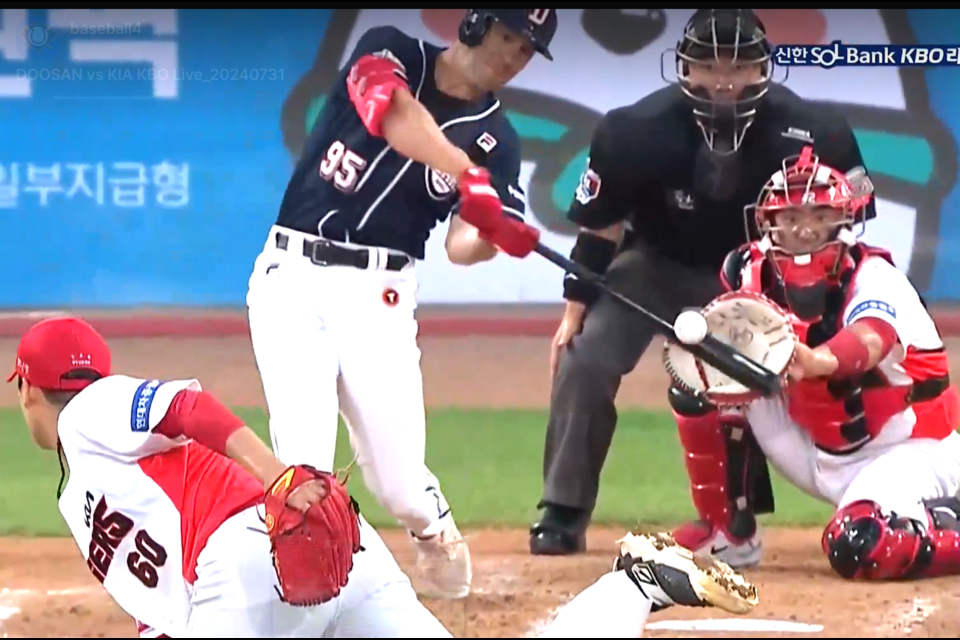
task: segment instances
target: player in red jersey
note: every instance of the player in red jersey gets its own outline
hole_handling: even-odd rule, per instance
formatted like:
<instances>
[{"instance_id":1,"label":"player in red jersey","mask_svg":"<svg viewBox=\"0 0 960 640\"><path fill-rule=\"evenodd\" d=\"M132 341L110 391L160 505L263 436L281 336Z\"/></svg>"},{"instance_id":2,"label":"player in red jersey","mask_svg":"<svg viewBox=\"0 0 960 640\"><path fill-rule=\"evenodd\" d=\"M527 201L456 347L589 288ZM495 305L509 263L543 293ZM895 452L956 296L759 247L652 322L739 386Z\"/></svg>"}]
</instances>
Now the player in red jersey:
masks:
<instances>
[{"instance_id":1,"label":"player in red jersey","mask_svg":"<svg viewBox=\"0 0 960 640\"><path fill-rule=\"evenodd\" d=\"M280 462L251 430L194 380L158 381L112 374L110 349L96 331L84 321L64 317L39 322L21 339L11 380L17 380L22 411L34 440L42 449L57 450L64 470L58 492L60 510L91 572L125 611L137 620L139 634L144 638L185 637L451 637L447 630L417 599L411 585L374 529L360 519L361 552L352 553L353 567L339 595L317 606L293 606L285 602L272 559L269 510L265 522L258 511L292 469ZM749 612L758 602L756 589L723 563L699 563L666 535L627 535L620 543L614 568L570 602L540 637L638 637L650 612L674 605L719 607L738 614ZM305 482L289 495L287 505L300 511L329 498L319 487Z\"/></svg>"},{"instance_id":2,"label":"player in red jersey","mask_svg":"<svg viewBox=\"0 0 960 640\"><path fill-rule=\"evenodd\" d=\"M263 513L265 493L288 469L250 429L195 380L149 380L112 374L110 348L89 324L74 318L55 318L38 323L21 339L11 380L16 379L26 422L38 446L58 452L64 470L58 494L60 510L90 570L125 611L142 623L147 635L177 637L379 637L415 633L424 637L449 637L449 633L418 600L408 580L374 529L360 518L362 552L354 554L348 582L335 598L316 606L296 607L283 602ZM325 497L319 484L307 482L288 495L287 506L305 510Z\"/></svg>"},{"instance_id":3,"label":"player in red jersey","mask_svg":"<svg viewBox=\"0 0 960 640\"><path fill-rule=\"evenodd\" d=\"M950 384L946 350L936 327L916 289L894 265L887 251L858 242L853 229L873 195L873 186L862 172L843 173L823 164L808 146L798 157L787 159L763 189L755 207L756 226L762 238L730 254L722 276L728 289L762 294L788 311L799 342L789 384L782 397L755 400L742 410L722 413L703 402L699 415L677 417L699 520L674 532L678 542L698 552L711 552L735 566L745 566L757 557L755 540L736 536L736 524L773 508L769 482L758 492L757 474L765 474L767 461L800 490L835 506L837 512L824 531L822 545L833 569L842 577L871 579L914 578L960 574L960 433L960 396Z\"/></svg>"}]
</instances>

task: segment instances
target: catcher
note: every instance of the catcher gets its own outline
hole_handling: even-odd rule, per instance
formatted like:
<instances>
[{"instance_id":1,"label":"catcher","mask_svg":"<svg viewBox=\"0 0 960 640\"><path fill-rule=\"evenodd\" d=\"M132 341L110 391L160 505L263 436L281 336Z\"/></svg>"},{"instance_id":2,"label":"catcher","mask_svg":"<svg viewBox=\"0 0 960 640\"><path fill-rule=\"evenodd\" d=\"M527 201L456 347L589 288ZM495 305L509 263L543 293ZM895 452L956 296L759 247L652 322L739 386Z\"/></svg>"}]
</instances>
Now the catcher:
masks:
<instances>
[{"instance_id":1,"label":"catcher","mask_svg":"<svg viewBox=\"0 0 960 640\"><path fill-rule=\"evenodd\" d=\"M674 379L677 417L695 505L702 522L684 526L674 535L695 552L710 551L713 545L695 540L696 530L730 530L732 522L774 509L765 461L800 490L837 508L823 533L822 546L834 571L844 578L883 579L921 578L960 574L960 434L960 396L950 384L945 346L917 291L884 250L857 242L853 222L872 197L873 187L861 170L844 174L820 163L809 147L798 157L788 159L762 190L753 212L762 238L729 255L721 276L729 291L702 310L710 333L784 376L786 388L780 397L761 398L669 343L664 361ZM712 549L733 564L750 556L749 542L728 537L724 549ZM749 491L765 475L764 491Z\"/></svg>"},{"instance_id":2,"label":"catcher","mask_svg":"<svg viewBox=\"0 0 960 640\"><path fill-rule=\"evenodd\" d=\"M38 322L20 341L14 373L25 420L37 445L58 452L62 468L58 506L92 573L126 612L137 619L140 637L366 637L450 638L450 633L417 599L409 582L375 531L358 515L358 508L335 477L306 466L285 467L249 428L193 380L161 381L111 375L111 354L105 342L90 325L70 317ZM697 561L667 535L627 535L621 542L614 569L570 601L541 637L638 637L650 612L674 605L718 607L736 614L748 613L758 603L757 589L723 563Z\"/></svg>"}]
</instances>

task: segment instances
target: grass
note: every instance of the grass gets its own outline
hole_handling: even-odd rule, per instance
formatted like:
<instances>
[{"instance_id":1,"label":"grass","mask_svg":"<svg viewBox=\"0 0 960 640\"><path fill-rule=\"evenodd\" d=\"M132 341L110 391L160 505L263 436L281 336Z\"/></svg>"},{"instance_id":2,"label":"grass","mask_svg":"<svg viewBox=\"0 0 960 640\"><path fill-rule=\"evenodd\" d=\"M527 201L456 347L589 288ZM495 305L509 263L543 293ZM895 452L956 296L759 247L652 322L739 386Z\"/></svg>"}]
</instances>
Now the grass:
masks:
<instances>
[{"instance_id":1,"label":"grass","mask_svg":"<svg viewBox=\"0 0 960 640\"><path fill-rule=\"evenodd\" d=\"M542 411L473 411L444 409L429 412L427 464L440 480L442 488L461 526L526 527L534 520L542 486L542 456L546 417ZM686 476L672 419L669 415L645 412L624 412L603 472L600 497L594 520L599 523L633 526L639 523L668 525L693 517ZM18 410L0 410L0 428L5 436L0 455L0 535L67 535L55 499L60 470L55 455L35 449ZM798 526L824 526L831 509L808 498L776 477L774 489L779 513L763 518L766 524ZM369 520L377 526L396 526L366 490L358 472L349 484ZM267 435L266 415L256 410L238 411L263 438ZM352 458L345 431L341 428L337 460L339 468L347 465Z\"/></svg>"}]
</instances>

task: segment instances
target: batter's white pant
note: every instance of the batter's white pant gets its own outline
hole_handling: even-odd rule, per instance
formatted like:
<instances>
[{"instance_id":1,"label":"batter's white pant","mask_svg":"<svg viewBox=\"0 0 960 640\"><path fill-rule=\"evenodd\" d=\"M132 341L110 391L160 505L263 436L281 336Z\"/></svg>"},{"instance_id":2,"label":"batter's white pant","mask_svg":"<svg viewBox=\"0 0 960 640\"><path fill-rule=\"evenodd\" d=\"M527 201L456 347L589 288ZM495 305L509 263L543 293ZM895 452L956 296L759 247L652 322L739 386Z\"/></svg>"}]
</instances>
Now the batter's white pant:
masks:
<instances>
[{"instance_id":1,"label":"batter's white pant","mask_svg":"<svg viewBox=\"0 0 960 640\"><path fill-rule=\"evenodd\" d=\"M364 638L450 638L450 633L418 600L412 586L375 530L363 520L361 524L361 540L364 550L357 554L348 583L336 599L316 607L293 607L280 601L276 588L278 584L270 553L270 542L256 507L245 510L227 520L209 539L198 559L197 579L193 587L187 637L214 638L286 638L299 637Z\"/></svg>"},{"instance_id":2,"label":"batter's white pant","mask_svg":"<svg viewBox=\"0 0 960 640\"><path fill-rule=\"evenodd\" d=\"M302 253L302 240L315 237L274 226L249 280L247 302L252 344L268 407L272 445L277 456L287 464L306 464L333 472L338 413L342 413L365 482L382 506L415 534L425 537L441 531L449 515L449 507L436 479L425 466L425 416L415 313L417 284L415 266L399 272L313 265ZM274 247L277 232L290 237L286 252ZM374 249L379 264L386 263L386 250Z\"/></svg>"},{"instance_id":3,"label":"batter's white pant","mask_svg":"<svg viewBox=\"0 0 960 640\"><path fill-rule=\"evenodd\" d=\"M921 522L927 521L924 500L953 496L960 488L960 434L955 432L943 440L909 438L914 423L912 412L894 417L883 428L877 438L855 453L841 456L827 454L816 447L808 434L789 417L786 406L780 399L766 399L753 402L746 415L758 443L772 466L792 484L809 495L838 508L859 500L871 500L884 509Z\"/></svg>"}]
</instances>

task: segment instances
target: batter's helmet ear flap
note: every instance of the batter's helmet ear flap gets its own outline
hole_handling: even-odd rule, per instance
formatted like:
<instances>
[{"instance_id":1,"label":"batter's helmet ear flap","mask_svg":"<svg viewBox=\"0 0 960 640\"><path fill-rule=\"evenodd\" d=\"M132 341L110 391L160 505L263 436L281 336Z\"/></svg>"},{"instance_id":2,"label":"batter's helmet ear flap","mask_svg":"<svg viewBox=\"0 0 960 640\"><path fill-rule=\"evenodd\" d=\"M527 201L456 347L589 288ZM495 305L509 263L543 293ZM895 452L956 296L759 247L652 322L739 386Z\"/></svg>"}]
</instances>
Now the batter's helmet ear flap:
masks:
<instances>
[{"instance_id":1,"label":"batter's helmet ear flap","mask_svg":"<svg viewBox=\"0 0 960 640\"><path fill-rule=\"evenodd\" d=\"M482 42L485 34L489 26L489 19L483 10L473 9L468 9L466 14L460 24L458 32L460 42L471 48L479 46Z\"/></svg>"}]
</instances>

